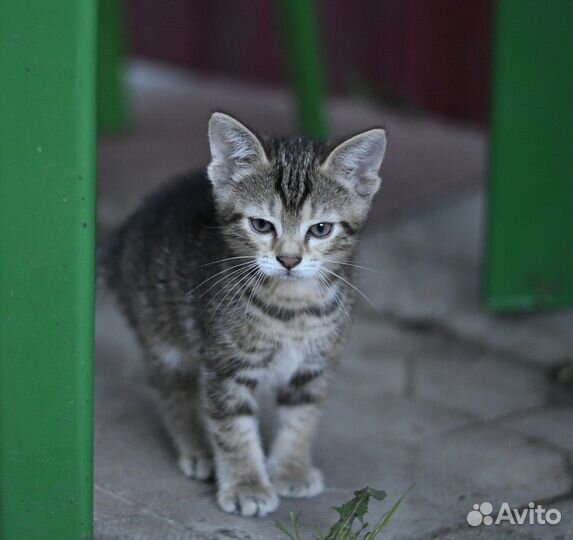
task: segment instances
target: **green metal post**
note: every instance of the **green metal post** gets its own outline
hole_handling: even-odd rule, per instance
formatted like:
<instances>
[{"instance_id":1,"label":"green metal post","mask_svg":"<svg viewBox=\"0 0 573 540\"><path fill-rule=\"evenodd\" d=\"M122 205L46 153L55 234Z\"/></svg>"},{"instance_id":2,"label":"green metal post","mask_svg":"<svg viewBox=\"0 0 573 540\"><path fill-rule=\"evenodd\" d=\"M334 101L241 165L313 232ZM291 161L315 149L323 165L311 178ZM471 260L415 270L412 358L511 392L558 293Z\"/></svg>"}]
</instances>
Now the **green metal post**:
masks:
<instances>
[{"instance_id":1,"label":"green metal post","mask_svg":"<svg viewBox=\"0 0 573 540\"><path fill-rule=\"evenodd\" d=\"M321 56L317 18L313 0L282 0L282 11L290 59L290 65L293 75L301 125L302 129L307 135L318 138L326 138L328 131L325 110L323 65L321 60Z\"/></svg>"},{"instance_id":2,"label":"green metal post","mask_svg":"<svg viewBox=\"0 0 573 540\"><path fill-rule=\"evenodd\" d=\"M98 0L99 11L98 19L97 54L97 90L96 94L97 110L97 127L103 132L110 133L121 131L127 123L127 115L126 98L122 75L124 54L123 47L123 30L120 4L118 0Z\"/></svg>"},{"instance_id":3,"label":"green metal post","mask_svg":"<svg viewBox=\"0 0 573 540\"><path fill-rule=\"evenodd\" d=\"M86 540L92 537L92 459L93 313L95 109L95 59L96 5L94 0L3 0L0 21L0 209L0 539L5 540Z\"/></svg>"},{"instance_id":4,"label":"green metal post","mask_svg":"<svg viewBox=\"0 0 573 540\"><path fill-rule=\"evenodd\" d=\"M570 0L499 0L497 4L494 64L491 154L485 274L485 301L489 309L518 311L571 305L573 297L573 5Z\"/></svg>"}]
</instances>

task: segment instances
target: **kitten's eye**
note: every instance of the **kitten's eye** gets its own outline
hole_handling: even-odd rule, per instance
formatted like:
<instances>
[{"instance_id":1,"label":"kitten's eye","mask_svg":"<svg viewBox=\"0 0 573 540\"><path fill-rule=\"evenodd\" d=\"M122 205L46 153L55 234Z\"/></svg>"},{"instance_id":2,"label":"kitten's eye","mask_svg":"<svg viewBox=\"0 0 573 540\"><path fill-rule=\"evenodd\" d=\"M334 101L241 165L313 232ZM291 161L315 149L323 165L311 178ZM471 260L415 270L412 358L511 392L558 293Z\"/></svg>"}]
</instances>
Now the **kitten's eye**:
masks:
<instances>
[{"instance_id":1,"label":"kitten's eye","mask_svg":"<svg viewBox=\"0 0 573 540\"><path fill-rule=\"evenodd\" d=\"M250 224L252 228L255 232L263 234L272 232L274 231L274 227L272 223L266 220L259 218L250 218Z\"/></svg>"},{"instance_id":2,"label":"kitten's eye","mask_svg":"<svg viewBox=\"0 0 573 540\"><path fill-rule=\"evenodd\" d=\"M332 223L325 222L321 222L313 225L308 229L308 234L313 236L317 238L325 238L331 234L333 227Z\"/></svg>"}]
</instances>

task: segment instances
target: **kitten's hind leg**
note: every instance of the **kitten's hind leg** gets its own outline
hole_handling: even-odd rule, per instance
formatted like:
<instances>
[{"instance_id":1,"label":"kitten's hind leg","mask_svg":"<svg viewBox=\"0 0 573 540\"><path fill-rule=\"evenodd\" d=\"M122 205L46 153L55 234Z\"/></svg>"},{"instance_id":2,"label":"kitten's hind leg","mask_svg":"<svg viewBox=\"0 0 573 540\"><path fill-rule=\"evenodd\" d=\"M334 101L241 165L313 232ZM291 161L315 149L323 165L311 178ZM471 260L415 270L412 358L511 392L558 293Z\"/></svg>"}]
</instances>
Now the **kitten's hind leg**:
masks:
<instances>
[{"instance_id":1,"label":"kitten's hind leg","mask_svg":"<svg viewBox=\"0 0 573 540\"><path fill-rule=\"evenodd\" d=\"M214 476L214 468L211 449L202 424L199 408L200 404L198 378L195 374L176 372L166 373L155 373L151 382L156 392L157 405L164 425L175 447L178 457L178 465L181 471L188 477L202 480L212 480Z\"/></svg>"}]
</instances>

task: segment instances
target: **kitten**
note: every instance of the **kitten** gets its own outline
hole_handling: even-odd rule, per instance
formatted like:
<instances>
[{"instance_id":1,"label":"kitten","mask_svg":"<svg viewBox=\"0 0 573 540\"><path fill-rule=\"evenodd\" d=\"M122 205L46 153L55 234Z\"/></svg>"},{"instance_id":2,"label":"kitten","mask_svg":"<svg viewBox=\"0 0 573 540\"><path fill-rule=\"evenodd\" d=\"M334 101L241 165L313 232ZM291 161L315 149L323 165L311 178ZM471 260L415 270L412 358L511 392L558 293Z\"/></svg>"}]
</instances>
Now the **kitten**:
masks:
<instances>
[{"instance_id":1,"label":"kitten","mask_svg":"<svg viewBox=\"0 0 573 540\"><path fill-rule=\"evenodd\" d=\"M229 115L214 113L209 121L209 138L212 160L206 170L175 180L146 201L115 234L101 255L103 278L116 293L123 310L144 348L151 386L155 389L162 419L178 453L179 467L187 476L204 480L216 475L218 504L227 512L263 516L277 508L278 496L309 497L323 490L322 473L311 464L311 444L333 369L347 336L354 289L352 282L352 260L359 235L380 182L378 174L387 140L382 128L365 131L333 147L304 138L262 139ZM265 460L256 419L255 389L263 384L275 387L281 426Z\"/></svg>"}]
</instances>

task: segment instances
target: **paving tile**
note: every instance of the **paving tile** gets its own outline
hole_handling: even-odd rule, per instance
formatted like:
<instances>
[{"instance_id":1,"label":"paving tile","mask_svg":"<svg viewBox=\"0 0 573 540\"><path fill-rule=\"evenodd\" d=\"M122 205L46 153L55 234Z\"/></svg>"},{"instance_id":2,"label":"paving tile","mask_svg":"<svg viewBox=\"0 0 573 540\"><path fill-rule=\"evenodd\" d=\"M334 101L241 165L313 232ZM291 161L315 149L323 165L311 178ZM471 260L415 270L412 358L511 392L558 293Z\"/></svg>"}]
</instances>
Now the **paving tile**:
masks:
<instances>
[{"instance_id":1,"label":"paving tile","mask_svg":"<svg viewBox=\"0 0 573 540\"><path fill-rule=\"evenodd\" d=\"M423 441L419 446L417 460L419 480L417 484L436 504L442 505L452 513L452 524L456 515L465 517L473 504L488 501L495 506L506 500L511 506L518 507L531 501L547 499L564 494L570 489L571 480L565 458L562 454L520 435L485 425L456 430L444 435Z\"/></svg>"},{"instance_id":2,"label":"paving tile","mask_svg":"<svg viewBox=\"0 0 573 540\"><path fill-rule=\"evenodd\" d=\"M542 439L555 446L567 451L573 452L573 410L569 407L562 407L554 406L545 408L541 410L529 413L507 420L504 425L513 430Z\"/></svg>"},{"instance_id":3,"label":"paving tile","mask_svg":"<svg viewBox=\"0 0 573 540\"><path fill-rule=\"evenodd\" d=\"M171 524L156 517L147 514L135 513L131 513L121 517L108 520L96 520L94 528L94 534L95 540L201 540L195 532L187 530L183 527Z\"/></svg>"},{"instance_id":4,"label":"paving tile","mask_svg":"<svg viewBox=\"0 0 573 540\"><path fill-rule=\"evenodd\" d=\"M126 499L107 491L96 485L94 489L94 518L96 522L101 521L110 521L117 518L121 518L125 516L133 513L138 510L137 506Z\"/></svg>"},{"instance_id":5,"label":"paving tile","mask_svg":"<svg viewBox=\"0 0 573 540\"><path fill-rule=\"evenodd\" d=\"M351 446L354 442L370 445L374 447L382 447L389 443L407 444L416 443L426 438L464 425L471 421L471 417L440 405L397 397L379 390L374 382L369 384L363 383L359 389L344 382L334 386L332 398L325 407L323 422L324 436L337 441L337 445L342 444L345 438Z\"/></svg>"},{"instance_id":6,"label":"paving tile","mask_svg":"<svg viewBox=\"0 0 573 540\"><path fill-rule=\"evenodd\" d=\"M196 532L188 529L181 525L123 497L119 496L96 485L94 496L95 502L95 523L94 532L95 540L195 540L199 538Z\"/></svg>"},{"instance_id":7,"label":"paving tile","mask_svg":"<svg viewBox=\"0 0 573 540\"><path fill-rule=\"evenodd\" d=\"M573 318L573 313L568 311L552 314L494 315L486 314L479 305L472 306L468 305L452 314L449 325L455 332L477 344L483 343L490 347L506 353L514 357L519 357L541 368L550 370L571 359Z\"/></svg>"},{"instance_id":8,"label":"paving tile","mask_svg":"<svg viewBox=\"0 0 573 540\"><path fill-rule=\"evenodd\" d=\"M419 354L414 361L414 392L415 396L466 412L483 419L542 405L547 401L547 383L537 370L526 365L517 365L503 361L492 355L474 352L470 349L441 340L441 344Z\"/></svg>"},{"instance_id":9,"label":"paving tile","mask_svg":"<svg viewBox=\"0 0 573 540\"><path fill-rule=\"evenodd\" d=\"M378 388L395 394L404 395L408 387L409 358L420 345L414 340L408 340L408 333L401 330L394 325L386 323L379 318L358 313L354 320L353 329L349 343L343 355L337 376L355 384L358 389L363 385L364 381L375 380Z\"/></svg>"},{"instance_id":10,"label":"paving tile","mask_svg":"<svg viewBox=\"0 0 573 540\"><path fill-rule=\"evenodd\" d=\"M573 314L571 310L558 313L510 315L495 315L487 313L483 308L480 297L480 266L466 261L463 265L446 254L449 248L433 248L431 243L410 242L399 234L394 237L394 229L390 227L370 235L364 240L359 259L361 265L376 269L379 273L361 272L358 276L358 282L365 293L382 312L399 320L431 322L436 328L441 328L478 347L493 349L545 369L554 368L571 357L573 333ZM426 235L439 235L440 227L432 233L433 220L428 220Z\"/></svg>"}]
</instances>

